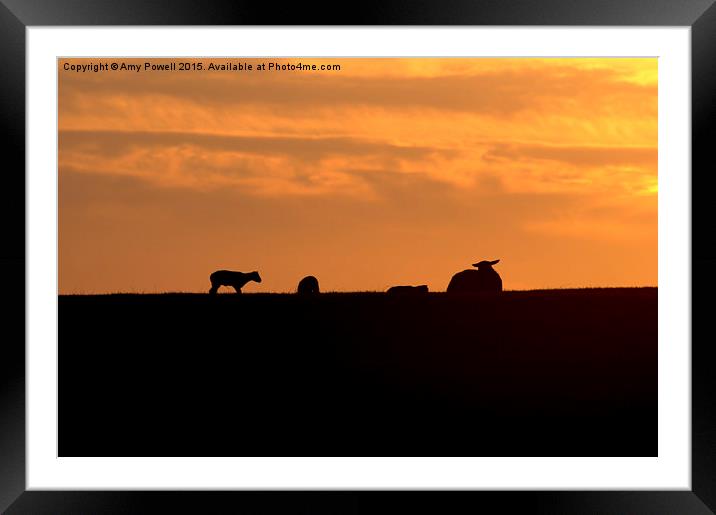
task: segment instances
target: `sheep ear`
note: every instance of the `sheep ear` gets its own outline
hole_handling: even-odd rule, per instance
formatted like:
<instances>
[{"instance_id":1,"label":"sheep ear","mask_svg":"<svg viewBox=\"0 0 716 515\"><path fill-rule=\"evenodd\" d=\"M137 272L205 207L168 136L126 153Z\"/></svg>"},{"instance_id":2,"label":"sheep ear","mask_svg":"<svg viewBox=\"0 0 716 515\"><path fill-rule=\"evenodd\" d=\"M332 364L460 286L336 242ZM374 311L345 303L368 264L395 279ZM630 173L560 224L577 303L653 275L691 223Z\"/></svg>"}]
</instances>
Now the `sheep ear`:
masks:
<instances>
[{"instance_id":1,"label":"sheep ear","mask_svg":"<svg viewBox=\"0 0 716 515\"><path fill-rule=\"evenodd\" d=\"M491 261L490 264L493 265L497 264L500 260L498 258L497 260Z\"/></svg>"}]
</instances>

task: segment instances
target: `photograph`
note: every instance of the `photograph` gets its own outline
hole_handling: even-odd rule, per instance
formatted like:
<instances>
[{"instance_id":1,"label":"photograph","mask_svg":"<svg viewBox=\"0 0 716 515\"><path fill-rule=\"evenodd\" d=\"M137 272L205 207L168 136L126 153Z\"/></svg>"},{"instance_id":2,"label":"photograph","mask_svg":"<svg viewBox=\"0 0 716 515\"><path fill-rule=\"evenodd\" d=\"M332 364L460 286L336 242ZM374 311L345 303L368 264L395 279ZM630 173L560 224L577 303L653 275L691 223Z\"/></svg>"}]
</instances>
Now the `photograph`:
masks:
<instances>
[{"instance_id":1,"label":"photograph","mask_svg":"<svg viewBox=\"0 0 716 515\"><path fill-rule=\"evenodd\" d=\"M655 57L57 57L57 256L58 456L453 456L658 457L659 59Z\"/></svg>"}]
</instances>

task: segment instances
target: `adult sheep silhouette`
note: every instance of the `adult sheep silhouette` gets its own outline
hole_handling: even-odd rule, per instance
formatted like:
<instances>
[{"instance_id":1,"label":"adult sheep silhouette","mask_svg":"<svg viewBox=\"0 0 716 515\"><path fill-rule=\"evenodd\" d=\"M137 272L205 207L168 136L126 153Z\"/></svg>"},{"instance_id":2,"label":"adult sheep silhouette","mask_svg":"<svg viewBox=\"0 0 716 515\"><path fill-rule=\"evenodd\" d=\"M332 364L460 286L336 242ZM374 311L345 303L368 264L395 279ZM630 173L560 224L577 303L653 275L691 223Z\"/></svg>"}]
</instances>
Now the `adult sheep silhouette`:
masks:
<instances>
[{"instance_id":1,"label":"adult sheep silhouette","mask_svg":"<svg viewBox=\"0 0 716 515\"><path fill-rule=\"evenodd\" d=\"M500 261L499 259L492 261L481 261L472 265L478 270L468 269L457 273L452 277L447 289L447 293L480 293L482 292L495 293L502 291L502 281L500 276L492 267Z\"/></svg>"},{"instance_id":2,"label":"adult sheep silhouette","mask_svg":"<svg viewBox=\"0 0 716 515\"><path fill-rule=\"evenodd\" d=\"M297 294L316 294L320 293L318 279L314 276L307 276L299 281L297 288Z\"/></svg>"},{"instance_id":3,"label":"adult sheep silhouette","mask_svg":"<svg viewBox=\"0 0 716 515\"><path fill-rule=\"evenodd\" d=\"M209 291L210 294L215 294L220 286L230 286L234 288L237 294L241 294L241 288L250 281L254 281L258 283L262 281L258 271L247 273L225 270L219 270L212 273L210 276L211 287Z\"/></svg>"}]
</instances>

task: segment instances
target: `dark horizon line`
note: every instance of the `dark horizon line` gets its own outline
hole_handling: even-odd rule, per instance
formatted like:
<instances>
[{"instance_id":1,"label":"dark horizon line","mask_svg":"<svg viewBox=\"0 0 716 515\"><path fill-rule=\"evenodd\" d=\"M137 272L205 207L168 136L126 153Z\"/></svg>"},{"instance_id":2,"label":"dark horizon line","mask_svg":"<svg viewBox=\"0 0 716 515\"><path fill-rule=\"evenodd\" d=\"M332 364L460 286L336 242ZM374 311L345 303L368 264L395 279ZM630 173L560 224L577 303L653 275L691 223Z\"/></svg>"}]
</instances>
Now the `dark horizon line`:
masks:
<instances>
[{"instance_id":1,"label":"dark horizon line","mask_svg":"<svg viewBox=\"0 0 716 515\"><path fill-rule=\"evenodd\" d=\"M658 285L644 285L642 286L595 286L573 287L542 288L526 289L505 289L501 293L551 292L553 291L592 290L644 289L658 289ZM175 291L153 292L118 292L84 293L58 293L59 297L82 296L138 295L210 295L206 292L202 291ZM316 295L325 295L368 294L385 294L386 290L351 290L347 291L327 290ZM243 292L239 295L296 295L295 289L291 291L261 291ZM237 296L235 292L229 290L217 294L220 295ZM443 294L448 293L444 290L437 290L433 291L429 291L428 294Z\"/></svg>"}]
</instances>

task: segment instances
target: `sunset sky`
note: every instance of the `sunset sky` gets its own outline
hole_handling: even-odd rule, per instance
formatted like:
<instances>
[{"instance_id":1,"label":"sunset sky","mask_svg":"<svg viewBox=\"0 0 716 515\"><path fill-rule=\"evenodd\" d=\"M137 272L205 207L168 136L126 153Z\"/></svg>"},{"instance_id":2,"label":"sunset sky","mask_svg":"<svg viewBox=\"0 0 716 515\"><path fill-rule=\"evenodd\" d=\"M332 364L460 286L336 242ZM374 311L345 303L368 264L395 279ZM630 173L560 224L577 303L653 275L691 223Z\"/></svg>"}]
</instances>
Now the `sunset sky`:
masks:
<instances>
[{"instance_id":1,"label":"sunset sky","mask_svg":"<svg viewBox=\"0 0 716 515\"><path fill-rule=\"evenodd\" d=\"M322 291L382 290L397 284L428 284L431 291L444 291L452 274L484 259L497 260L505 289L657 285L657 59L416 58L258 59L59 59L59 293L207 291L212 270L259 271L264 282L247 284L245 292L289 292L304 275L317 275ZM340 64L340 71L207 71L208 63L279 63ZM126 63L142 65L142 71L65 71L65 64ZM159 64L175 62L203 63L203 71L144 71L144 62Z\"/></svg>"}]
</instances>

